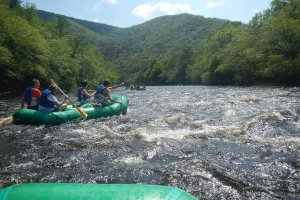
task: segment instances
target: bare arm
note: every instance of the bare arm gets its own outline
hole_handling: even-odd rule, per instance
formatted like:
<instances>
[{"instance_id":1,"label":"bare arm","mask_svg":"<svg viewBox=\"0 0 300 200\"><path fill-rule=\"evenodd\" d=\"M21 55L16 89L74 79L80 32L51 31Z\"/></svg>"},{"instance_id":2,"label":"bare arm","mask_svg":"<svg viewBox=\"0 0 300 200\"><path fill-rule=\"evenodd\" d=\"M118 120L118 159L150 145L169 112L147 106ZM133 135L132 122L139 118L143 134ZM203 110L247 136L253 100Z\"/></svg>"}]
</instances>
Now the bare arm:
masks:
<instances>
[{"instance_id":1,"label":"bare arm","mask_svg":"<svg viewBox=\"0 0 300 200\"><path fill-rule=\"evenodd\" d=\"M90 98L92 98L94 96L95 92L94 91L91 95L84 89L82 90L84 94L85 95Z\"/></svg>"},{"instance_id":2,"label":"bare arm","mask_svg":"<svg viewBox=\"0 0 300 200\"><path fill-rule=\"evenodd\" d=\"M55 101L55 103L57 107L61 107L66 101L66 99L62 100L64 101Z\"/></svg>"},{"instance_id":3,"label":"bare arm","mask_svg":"<svg viewBox=\"0 0 300 200\"><path fill-rule=\"evenodd\" d=\"M115 102L121 104L123 103L120 101L118 101L111 97L111 95L109 95L109 99L111 102Z\"/></svg>"},{"instance_id":4,"label":"bare arm","mask_svg":"<svg viewBox=\"0 0 300 200\"><path fill-rule=\"evenodd\" d=\"M108 97L108 98L111 102L115 102L121 104L123 103L120 101L118 101L111 97L111 95L109 89L107 89L109 88L105 89L104 93L106 93Z\"/></svg>"},{"instance_id":5,"label":"bare arm","mask_svg":"<svg viewBox=\"0 0 300 200\"><path fill-rule=\"evenodd\" d=\"M110 87L107 88L111 89L115 89L116 88L124 85L124 83L120 83L120 84Z\"/></svg>"},{"instance_id":6,"label":"bare arm","mask_svg":"<svg viewBox=\"0 0 300 200\"><path fill-rule=\"evenodd\" d=\"M56 97L52 95L52 98L54 98L50 100L48 96L48 100L49 100L53 102L54 102L57 107L61 107L65 102L67 100L68 96L65 96L65 97L63 101L58 101Z\"/></svg>"}]
</instances>

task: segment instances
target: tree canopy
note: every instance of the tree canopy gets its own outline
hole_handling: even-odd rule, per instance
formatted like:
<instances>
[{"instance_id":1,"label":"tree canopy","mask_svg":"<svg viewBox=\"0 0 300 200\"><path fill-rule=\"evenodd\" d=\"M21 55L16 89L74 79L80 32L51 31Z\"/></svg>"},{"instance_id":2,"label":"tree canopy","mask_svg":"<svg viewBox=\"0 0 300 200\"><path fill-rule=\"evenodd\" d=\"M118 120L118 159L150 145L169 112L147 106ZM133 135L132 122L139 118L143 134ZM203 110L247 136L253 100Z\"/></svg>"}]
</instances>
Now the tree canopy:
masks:
<instances>
[{"instance_id":1,"label":"tree canopy","mask_svg":"<svg viewBox=\"0 0 300 200\"><path fill-rule=\"evenodd\" d=\"M69 20L62 16L58 16L55 21L50 23L39 19L35 13L35 9L34 5L25 5L21 6L21 1L0 0L0 77L2 81L0 90L15 90L19 91L24 89L24 85L29 85L32 78L41 79L42 87L46 88L50 81L48 80L53 79L64 88L71 90L83 79L87 79L91 86L95 86L107 78L116 82L118 75L113 63L106 61L101 52L98 48L86 40L77 36L70 31L70 24Z\"/></svg>"},{"instance_id":2,"label":"tree canopy","mask_svg":"<svg viewBox=\"0 0 300 200\"><path fill-rule=\"evenodd\" d=\"M196 74L199 76L191 76L192 82L200 81L205 84L221 84L252 85L258 83L270 83L280 85L300 85L300 64L299 60L300 56L300 14L300 0L272 0L270 8L263 12L255 15L247 26L233 26L230 24L226 24L221 31L215 32L206 42L196 60L190 68L188 74Z\"/></svg>"}]
</instances>

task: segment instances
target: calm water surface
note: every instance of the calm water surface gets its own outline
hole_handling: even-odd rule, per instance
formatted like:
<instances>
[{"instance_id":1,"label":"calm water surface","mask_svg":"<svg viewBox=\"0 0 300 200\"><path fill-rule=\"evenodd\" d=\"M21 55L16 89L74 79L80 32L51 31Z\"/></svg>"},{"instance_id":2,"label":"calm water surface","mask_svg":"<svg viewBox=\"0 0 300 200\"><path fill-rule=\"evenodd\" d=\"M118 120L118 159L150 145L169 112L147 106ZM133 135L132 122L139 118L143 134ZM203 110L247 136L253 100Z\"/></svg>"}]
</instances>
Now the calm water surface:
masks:
<instances>
[{"instance_id":1,"label":"calm water surface","mask_svg":"<svg viewBox=\"0 0 300 200\"><path fill-rule=\"evenodd\" d=\"M45 126L15 125L11 124L0 127L0 184L4 187L17 183L40 182L103 183L159 184L179 187L202 199L300 199L300 101L300 88L262 87L233 87L176 86L172 87L147 87L147 91L131 91L123 89L117 89L113 93L128 97L129 101L128 115L124 116L117 116L85 121L75 121L57 126ZM0 95L0 119L10 116L19 106L19 99L5 95Z\"/></svg>"}]
</instances>

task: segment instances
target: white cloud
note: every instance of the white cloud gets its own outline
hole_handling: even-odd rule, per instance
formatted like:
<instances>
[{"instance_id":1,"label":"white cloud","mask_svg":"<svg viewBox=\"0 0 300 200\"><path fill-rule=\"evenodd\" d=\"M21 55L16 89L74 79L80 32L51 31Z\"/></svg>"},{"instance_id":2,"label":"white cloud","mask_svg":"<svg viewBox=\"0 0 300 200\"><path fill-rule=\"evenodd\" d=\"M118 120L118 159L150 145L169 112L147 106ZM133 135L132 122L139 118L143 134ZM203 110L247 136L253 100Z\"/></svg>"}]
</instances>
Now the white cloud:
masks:
<instances>
[{"instance_id":1,"label":"white cloud","mask_svg":"<svg viewBox=\"0 0 300 200\"><path fill-rule=\"evenodd\" d=\"M145 19L150 19L158 16L165 15L172 15L181 13L198 14L201 12L199 11L194 11L189 4L177 3L179 4L174 4L166 2L159 2L157 3L147 3L138 5L131 13L132 15L144 18Z\"/></svg>"},{"instance_id":2,"label":"white cloud","mask_svg":"<svg viewBox=\"0 0 300 200\"><path fill-rule=\"evenodd\" d=\"M102 5L105 4L110 5L114 5L118 3L118 0L102 0L102 1L97 3L93 6L93 10L95 11L99 10Z\"/></svg>"},{"instance_id":3,"label":"white cloud","mask_svg":"<svg viewBox=\"0 0 300 200\"><path fill-rule=\"evenodd\" d=\"M255 13L259 13L261 11L258 9L254 9L253 12Z\"/></svg>"},{"instance_id":4,"label":"white cloud","mask_svg":"<svg viewBox=\"0 0 300 200\"><path fill-rule=\"evenodd\" d=\"M116 0L103 0L103 3L113 5L117 4L119 2Z\"/></svg>"},{"instance_id":5,"label":"white cloud","mask_svg":"<svg viewBox=\"0 0 300 200\"><path fill-rule=\"evenodd\" d=\"M104 23L106 22L97 18L94 19L90 21L93 21L91 22L100 23Z\"/></svg>"},{"instance_id":6,"label":"white cloud","mask_svg":"<svg viewBox=\"0 0 300 200\"><path fill-rule=\"evenodd\" d=\"M206 4L206 7L211 8L223 5L224 3L224 1L222 0L220 1L211 1Z\"/></svg>"}]
</instances>

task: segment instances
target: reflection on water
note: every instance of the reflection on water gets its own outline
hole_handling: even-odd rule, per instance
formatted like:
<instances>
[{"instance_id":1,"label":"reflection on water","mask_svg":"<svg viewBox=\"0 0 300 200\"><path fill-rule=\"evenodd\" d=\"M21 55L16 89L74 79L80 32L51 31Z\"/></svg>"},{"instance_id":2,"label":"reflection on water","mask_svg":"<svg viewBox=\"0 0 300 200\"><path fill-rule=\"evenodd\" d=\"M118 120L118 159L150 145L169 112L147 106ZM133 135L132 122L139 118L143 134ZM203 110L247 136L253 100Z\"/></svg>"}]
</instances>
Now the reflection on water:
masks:
<instances>
[{"instance_id":1,"label":"reflection on water","mask_svg":"<svg viewBox=\"0 0 300 200\"><path fill-rule=\"evenodd\" d=\"M124 116L116 116L109 118L94 119L82 122L75 121L57 126L7 125L0 128L0 184L7 186L17 183L36 182L109 183L134 183L159 184L179 187L200 198L215 199L300 199L300 160L299 155L300 139L299 102L300 88L242 87L208 87L200 86L180 87L147 87L147 91L130 91L121 89L115 90L115 94L127 96L129 100L128 114ZM18 99L12 98L7 99L1 98L0 103L1 119L10 116L19 105Z\"/></svg>"}]
</instances>

